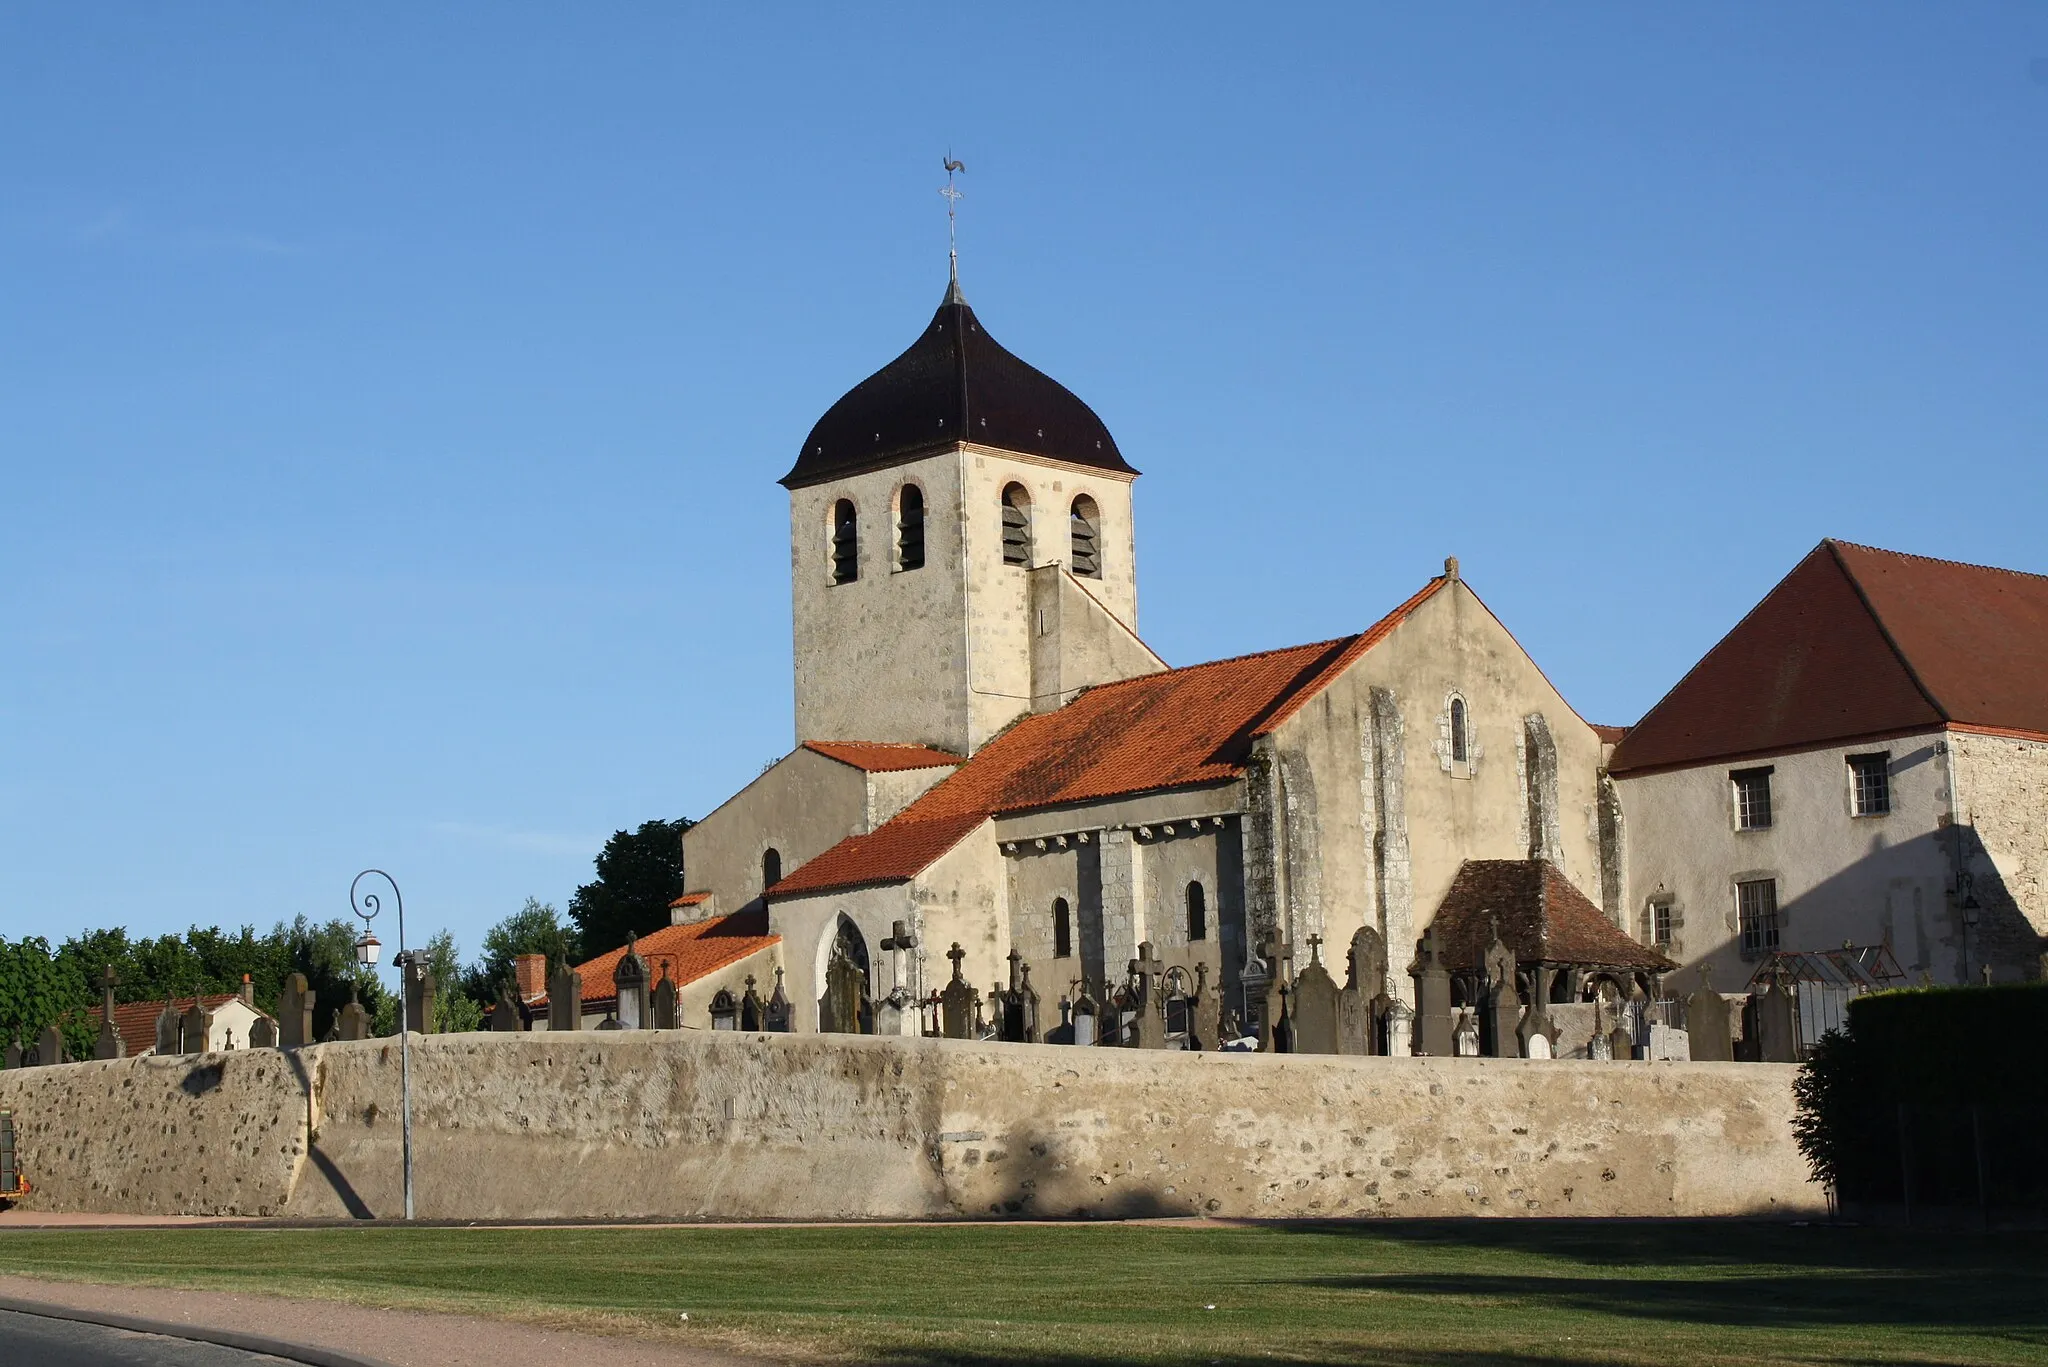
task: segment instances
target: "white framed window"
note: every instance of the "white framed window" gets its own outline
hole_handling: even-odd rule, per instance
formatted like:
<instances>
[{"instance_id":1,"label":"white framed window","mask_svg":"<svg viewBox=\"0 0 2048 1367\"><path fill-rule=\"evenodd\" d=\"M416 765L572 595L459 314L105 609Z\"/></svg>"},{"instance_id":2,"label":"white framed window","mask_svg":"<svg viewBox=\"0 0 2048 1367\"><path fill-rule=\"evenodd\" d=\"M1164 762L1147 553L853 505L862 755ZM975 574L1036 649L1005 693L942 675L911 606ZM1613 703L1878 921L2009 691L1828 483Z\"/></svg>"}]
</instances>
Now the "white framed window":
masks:
<instances>
[{"instance_id":1,"label":"white framed window","mask_svg":"<svg viewBox=\"0 0 2048 1367\"><path fill-rule=\"evenodd\" d=\"M1729 774L1733 798L1736 830L1747 831L1771 829L1774 819L1771 786L1772 767L1761 767L1734 771Z\"/></svg>"},{"instance_id":2,"label":"white framed window","mask_svg":"<svg viewBox=\"0 0 2048 1367\"><path fill-rule=\"evenodd\" d=\"M1674 942L1676 920L1674 903L1667 898L1654 900L1650 903L1647 920L1650 941L1656 947L1662 949L1670 947Z\"/></svg>"},{"instance_id":3,"label":"white framed window","mask_svg":"<svg viewBox=\"0 0 2048 1367\"><path fill-rule=\"evenodd\" d=\"M1441 770L1457 778L1471 778L1483 753L1476 741L1471 706L1460 692L1454 690L1447 693L1438 716L1438 734L1433 746Z\"/></svg>"},{"instance_id":4,"label":"white framed window","mask_svg":"<svg viewBox=\"0 0 2048 1367\"><path fill-rule=\"evenodd\" d=\"M1854 817L1884 816L1892 811L1892 802L1889 781L1889 753L1847 755L1846 760L1849 781L1851 812Z\"/></svg>"}]
</instances>

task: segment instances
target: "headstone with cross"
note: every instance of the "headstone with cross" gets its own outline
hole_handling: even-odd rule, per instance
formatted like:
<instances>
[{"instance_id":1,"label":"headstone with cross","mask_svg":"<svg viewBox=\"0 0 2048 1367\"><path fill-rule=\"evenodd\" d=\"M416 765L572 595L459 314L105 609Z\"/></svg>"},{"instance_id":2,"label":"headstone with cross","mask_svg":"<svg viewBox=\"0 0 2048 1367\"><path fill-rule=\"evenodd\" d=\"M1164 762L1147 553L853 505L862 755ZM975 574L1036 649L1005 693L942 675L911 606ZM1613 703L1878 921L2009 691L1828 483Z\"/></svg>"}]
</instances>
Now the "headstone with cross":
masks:
<instances>
[{"instance_id":1,"label":"headstone with cross","mask_svg":"<svg viewBox=\"0 0 2048 1367\"><path fill-rule=\"evenodd\" d=\"M1534 981L1531 1000L1519 1023L1515 1037L1520 1046L1519 1053L1523 1058L1550 1058L1554 1056L1556 1040L1561 1032L1547 1011L1556 969L1539 963L1533 971Z\"/></svg>"},{"instance_id":2,"label":"headstone with cross","mask_svg":"<svg viewBox=\"0 0 2048 1367\"><path fill-rule=\"evenodd\" d=\"M1038 1037L1038 996L1029 984L1029 968L1020 952L1014 946L1008 956L1009 981L1007 987L996 994L997 1030L998 1037L1009 1042L1035 1042Z\"/></svg>"},{"instance_id":3,"label":"headstone with cross","mask_svg":"<svg viewBox=\"0 0 2048 1367\"><path fill-rule=\"evenodd\" d=\"M657 980L650 994L650 1028L658 1030L672 1030L682 1028L681 1011L676 985L668 974L668 961L664 958L659 961Z\"/></svg>"},{"instance_id":4,"label":"headstone with cross","mask_svg":"<svg viewBox=\"0 0 2048 1367\"><path fill-rule=\"evenodd\" d=\"M1166 1043L1163 992L1164 962L1157 956L1153 943L1147 940L1140 943L1138 956L1127 963L1128 983L1126 1009L1131 1018L1124 1043L1133 1047L1152 1049L1164 1048Z\"/></svg>"},{"instance_id":5,"label":"headstone with cross","mask_svg":"<svg viewBox=\"0 0 2048 1367\"><path fill-rule=\"evenodd\" d=\"M979 1003L979 993L963 978L962 967L966 954L960 943L955 941L945 956L951 961L951 978L941 993L942 1034L947 1038L966 1039L975 1037Z\"/></svg>"},{"instance_id":6,"label":"headstone with cross","mask_svg":"<svg viewBox=\"0 0 2048 1367\"><path fill-rule=\"evenodd\" d=\"M1416 959L1410 970L1416 982L1416 1052L1422 1055L1447 1058L1453 1056L1453 1026L1449 974L1442 962L1437 928L1432 924L1420 939Z\"/></svg>"},{"instance_id":7,"label":"headstone with cross","mask_svg":"<svg viewBox=\"0 0 2048 1367\"><path fill-rule=\"evenodd\" d=\"M880 942L880 948L891 956L891 998L896 1000L899 1007L907 1003L910 987L908 969L910 965L909 954L918 946L918 938L903 920L893 920L890 934Z\"/></svg>"},{"instance_id":8,"label":"headstone with cross","mask_svg":"<svg viewBox=\"0 0 2048 1367\"><path fill-rule=\"evenodd\" d=\"M295 1049L314 1043L313 1014L316 999L304 973L294 972L285 976L279 992L277 1017L280 1048Z\"/></svg>"},{"instance_id":9,"label":"headstone with cross","mask_svg":"<svg viewBox=\"0 0 2048 1367\"><path fill-rule=\"evenodd\" d=\"M762 1026L768 1032L788 1033L792 1028L793 1006L786 993L783 982L784 970L779 964L776 968L776 980L770 996L764 1006Z\"/></svg>"},{"instance_id":10,"label":"headstone with cross","mask_svg":"<svg viewBox=\"0 0 2048 1367\"><path fill-rule=\"evenodd\" d=\"M1286 1051L1283 1024L1286 1012L1285 991L1292 972L1292 945L1283 939L1278 930L1268 931L1261 944L1261 954L1267 967L1259 1025L1260 1049L1267 1052Z\"/></svg>"},{"instance_id":11,"label":"headstone with cross","mask_svg":"<svg viewBox=\"0 0 2048 1367\"><path fill-rule=\"evenodd\" d=\"M352 997L337 1014L337 1032L342 1041L361 1041L371 1037L371 1015L358 999Z\"/></svg>"},{"instance_id":12,"label":"headstone with cross","mask_svg":"<svg viewBox=\"0 0 2048 1367\"><path fill-rule=\"evenodd\" d=\"M1491 1057L1520 1057L1524 1052L1517 1034L1523 1009L1517 983L1518 967L1514 954L1499 935L1498 918L1491 917L1492 940L1484 955L1483 1006L1481 1024L1483 1053Z\"/></svg>"},{"instance_id":13,"label":"headstone with cross","mask_svg":"<svg viewBox=\"0 0 2048 1367\"><path fill-rule=\"evenodd\" d=\"M746 1032L758 1032L764 1029L765 1004L758 992L756 976L750 973L745 978L741 1004L740 1029Z\"/></svg>"},{"instance_id":14,"label":"headstone with cross","mask_svg":"<svg viewBox=\"0 0 2048 1367\"><path fill-rule=\"evenodd\" d=\"M1305 941L1311 952L1310 963L1299 970L1294 979L1292 1009L1294 1028L1294 1052L1337 1055L1340 1051L1339 999L1341 990L1320 960L1320 948L1324 941L1320 934L1310 934Z\"/></svg>"},{"instance_id":15,"label":"headstone with cross","mask_svg":"<svg viewBox=\"0 0 2048 1367\"><path fill-rule=\"evenodd\" d=\"M113 965L109 964L103 969L101 1023L93 1053L96 1059L117 1059L125 1056L126 1049L125 1042L114 1024L115 989L120 979Z\"/></svg>"}]
</instances>

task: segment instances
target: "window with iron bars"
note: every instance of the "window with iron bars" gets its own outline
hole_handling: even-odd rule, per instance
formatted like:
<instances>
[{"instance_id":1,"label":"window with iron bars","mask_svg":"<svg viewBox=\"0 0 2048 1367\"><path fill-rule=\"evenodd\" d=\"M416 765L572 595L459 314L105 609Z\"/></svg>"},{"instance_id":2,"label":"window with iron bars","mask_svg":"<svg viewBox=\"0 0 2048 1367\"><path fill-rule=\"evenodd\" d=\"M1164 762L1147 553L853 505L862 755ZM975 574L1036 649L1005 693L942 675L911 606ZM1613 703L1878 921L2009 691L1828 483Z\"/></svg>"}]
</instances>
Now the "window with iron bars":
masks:
<instances>
[{"instance_id":1,"label":"window with iron bars","mask_svg":"<svg viewBox=\"0 0 2048 1367\"><path fill-rule=\"evenodd\" d=\"M1756 879L1736 882L1736 892L1741 951L1745 957L1755 957L1776 951L1780 944L1780 920L1775 879Z\"/></svg>"},{"instance_id":2,"label":"window with iron bars","mask_svg":"<svg viewBox=\"0 0 2048 1367\"><path fill-rule=\"evenodd\" d=\"M1735 805L1736 825L1739 831L1769 829L1773 824L1771 785L1771 767L1730 772Z\"/></svg>"}]
</instances>

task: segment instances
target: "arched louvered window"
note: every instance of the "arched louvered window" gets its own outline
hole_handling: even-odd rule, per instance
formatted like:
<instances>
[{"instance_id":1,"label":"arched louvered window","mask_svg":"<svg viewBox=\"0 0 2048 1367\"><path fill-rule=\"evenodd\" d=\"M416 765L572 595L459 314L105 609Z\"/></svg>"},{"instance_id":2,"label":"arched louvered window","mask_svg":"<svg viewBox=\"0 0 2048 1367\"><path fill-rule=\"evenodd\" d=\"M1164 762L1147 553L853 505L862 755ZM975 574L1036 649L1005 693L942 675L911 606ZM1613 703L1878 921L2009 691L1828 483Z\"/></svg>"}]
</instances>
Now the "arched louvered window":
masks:
<instances>
[{"instance_id":1,"label":"arched louvered window","mask_svg":"<svg viewBox=\"0 0 2048 1367\"><path fill-rule=\"evenodd\" d=\"M782 879L782 861L778 850L771 846L762 853L762 888L764 892Z\"/></svg>"},{"instance_id":2,"label":"arched louvered window","mask_svg":"<svg viewBox=\"0 0 2048 1367\"><path fill-rule=\"evenodd\" d=\"M853 583L858 577L858 536L857 515L852 500L842 499L836 503L833 513L830 551L832 584Z\"/></svg>"},{"instance_id":3,"label":"arched louvered window","mask_svg":"<svg viewBox=\"0 0 2048 1367\"><path fill-rule=\"evenodd\" d=\"M1055 958L1067 958L1072 956L1072 921L1069 903L1065 898L1056 898L1053 903L1053 920L1054 954Z\"/></svg>"},{"instance_id":4,"label":"arched louvered window","mask_svg":"<svg viewBox=\"0 0 2048 1367\"><path fill-rule=\"evenodd\" d=\"M1206 941L1207 929L1206 891L1200 881L1192 881L1186 886L1187 939L1191 942Z\"/></svg>"},{"instance_id":5,"label":"arched louvered window","mask_svg":"<svg viewBox=\"0 0 2048 1367\"><path fill-rule=\"evenodd\" d=\"M915 570L925 564L925 504L922 490L914 484L906 484L899 493L897 519L897 565L900 570Z\"/></svg>"},{"instance_id":6,"label":"arched louvered window","mask_svg":"<svg viewBox=\"0 0 2048 1367\"><path fill-rule=\"evenodd\" d=\"M1028 493L1021 484L1011 483L1004 488L1001 495L1002 547L1003 564L1028 567L1031 557L1030 500Z\"/></svg>"},{"instance_id":7,"label":"arched louvered window","mask_svg":"<svg viewBox=\"0 0 2048 1367\"><path fill-rule=\"evenodd\" d=\"M1454 763L1464 763L1469 760L1470 748L1469 744L1467 707L1463 698L1453 697L1449 705L1450 757Z\"/></svg>"},{"instance_id":8,"label":"arched louvered window","mask_svg":"<svg viewBox=\"0 0 2048 1367\"><path fill-rule=\"evenodd\" d=\"M1094 501L1084 494L1073 499L1070 518L1070 538L1071 546L1070 569L1076 576L1101 578L1101 563L1099 543L1099 512Z\"/></svg>"}]
</instances>

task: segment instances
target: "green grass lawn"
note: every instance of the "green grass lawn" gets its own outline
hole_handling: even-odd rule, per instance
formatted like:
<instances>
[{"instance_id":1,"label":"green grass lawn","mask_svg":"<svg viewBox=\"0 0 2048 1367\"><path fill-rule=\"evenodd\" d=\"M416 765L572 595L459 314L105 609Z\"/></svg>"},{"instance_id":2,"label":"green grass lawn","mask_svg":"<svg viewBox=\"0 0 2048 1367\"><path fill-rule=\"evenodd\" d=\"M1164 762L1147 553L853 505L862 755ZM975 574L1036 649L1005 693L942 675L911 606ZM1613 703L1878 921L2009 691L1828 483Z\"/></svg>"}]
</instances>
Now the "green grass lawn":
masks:
<instances>
[{"instance_id":1,"label":"green grass lawn","mask_svg":"<svg viewBox=\"0 0 2048 1367\"><path fill-rule=\"evenodd\" d=\"M1474 1364L1779 1362L2048 1363L2048 1236L1958 1234L1749 1224L1501 1221L1257 1226L1027 1225L731 1229L546 1229L262 1228L0 1233L0 1270L61 1278L264 1291L377 1305L435 1308L685 1339L782 1356L846 1358L885 1363L1227 1363L1259 1358L1318 1363Z\"/></svg>"}]
</instances>

